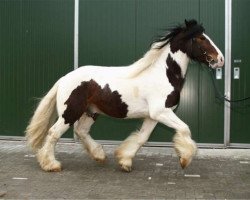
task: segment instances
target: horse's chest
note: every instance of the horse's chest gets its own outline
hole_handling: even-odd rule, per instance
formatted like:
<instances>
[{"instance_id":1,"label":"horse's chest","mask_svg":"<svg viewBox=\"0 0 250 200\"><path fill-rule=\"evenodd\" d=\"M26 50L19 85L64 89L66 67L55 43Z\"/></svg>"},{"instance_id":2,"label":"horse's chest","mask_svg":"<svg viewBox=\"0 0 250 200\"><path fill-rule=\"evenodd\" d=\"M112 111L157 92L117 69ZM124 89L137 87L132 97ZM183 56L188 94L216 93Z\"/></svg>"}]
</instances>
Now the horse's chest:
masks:
<instances>
[{"instance_id":1,"label":"horse's chest","mask_svg":"<svg viewBox=\"0 0 250 200\"><path fill-rule=\"evenodd\" d=\"M168 80L173 87L173 91L170 94L169 93L165 102L165 107L170 108L178 104L180 99L180 94L182 87L184 83L184 79L182 75L181 69L177 62L173 60L173 59L169 54L166 61L168 67L167 67L166 71L166 75L168 79Z\"/></svg>"}]
</instances>

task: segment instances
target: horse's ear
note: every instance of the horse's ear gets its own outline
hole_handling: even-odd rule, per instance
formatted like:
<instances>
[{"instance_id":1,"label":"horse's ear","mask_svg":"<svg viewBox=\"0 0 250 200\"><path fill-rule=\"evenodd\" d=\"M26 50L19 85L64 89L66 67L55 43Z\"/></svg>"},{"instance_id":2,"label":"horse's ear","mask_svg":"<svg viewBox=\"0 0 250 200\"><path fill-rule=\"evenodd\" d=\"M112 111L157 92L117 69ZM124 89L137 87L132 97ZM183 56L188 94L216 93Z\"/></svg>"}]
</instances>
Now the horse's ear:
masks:
<instances>
[{"instance_id":1,"label":"horse's ear","mask_svg":"<svg viewBox=\"0 0 250 200\"><path fill-rule=\"evenodd\" d=\"M197 21L195 19L187 20L185 18L185 24L187 28L192 26L197 25Z\"/></svg>"},{"instance_id":2,"label":"horse's ear","mask_svg":"<svg viewBox=\"0 0 250 200\"><path fill-rule=\"evenodd\" d=\"M185 18L185 22L186 28L188 26L188 22Z\"/></svg>"}]
</instances>

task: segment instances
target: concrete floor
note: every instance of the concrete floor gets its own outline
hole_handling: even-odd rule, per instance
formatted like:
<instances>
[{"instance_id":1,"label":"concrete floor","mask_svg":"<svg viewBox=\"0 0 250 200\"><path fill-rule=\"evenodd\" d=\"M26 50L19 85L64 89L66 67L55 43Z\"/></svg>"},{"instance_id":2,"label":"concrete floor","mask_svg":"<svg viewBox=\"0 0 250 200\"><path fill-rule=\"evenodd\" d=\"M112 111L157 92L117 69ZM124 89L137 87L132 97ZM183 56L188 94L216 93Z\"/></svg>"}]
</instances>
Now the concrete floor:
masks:
<instances>
[{"instance_id":1,"label":"concrete floor","mask_svg":"<svg viewBox=\"0 0 250 200\"><path fill-rule=\"evenodd\" d=\"M23 141L0 141L0 199L129 199L237 199L250 199L250 149L200 149L197 155L190 166L183 171L179 165L178 159L171 148L149 147L142 148L134 160L133 171L129 173L122 172L114 159L113 153L116 146L104 146L108 159L107 164L99 164L89 158L87 154L82 149L80 144L70 143L59 143L57 146L57 152L56 157L63 163L63 171L55 173L42 171L38 165L33 154L28 151Z\"/></svg>"}]
</instances>

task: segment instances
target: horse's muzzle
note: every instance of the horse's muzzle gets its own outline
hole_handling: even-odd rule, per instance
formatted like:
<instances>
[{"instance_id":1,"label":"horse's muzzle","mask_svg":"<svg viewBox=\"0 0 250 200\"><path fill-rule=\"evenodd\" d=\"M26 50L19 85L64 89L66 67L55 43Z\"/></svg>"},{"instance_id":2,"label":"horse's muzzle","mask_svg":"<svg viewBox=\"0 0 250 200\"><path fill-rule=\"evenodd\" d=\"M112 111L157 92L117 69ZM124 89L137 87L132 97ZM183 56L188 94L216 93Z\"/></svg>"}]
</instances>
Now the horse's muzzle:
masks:
<instances>
[{"instance_id":1,"label":"horse's muzzle","mask_svg":"<svg viewBox=\"0 0 250 200\"><path fill-rule=\"evenodd\" d=\"M224 57L221 53L221 55L219 54L216 59L212 59L209 63L209 67L210 66L213 68L217 68L225 66L224 65Z\"/></svg>"}]
</instances>

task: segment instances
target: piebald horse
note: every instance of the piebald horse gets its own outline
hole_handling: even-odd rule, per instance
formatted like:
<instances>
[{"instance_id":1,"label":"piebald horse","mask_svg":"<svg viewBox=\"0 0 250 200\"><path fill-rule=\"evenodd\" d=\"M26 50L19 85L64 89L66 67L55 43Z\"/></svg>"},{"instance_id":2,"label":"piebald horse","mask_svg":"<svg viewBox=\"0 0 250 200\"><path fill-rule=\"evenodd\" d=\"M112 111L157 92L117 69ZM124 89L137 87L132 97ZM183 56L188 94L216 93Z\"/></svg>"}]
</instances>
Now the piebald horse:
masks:
<instances>
[{"instance_id":1,"label":"piebald horse","mask_svg":"<svg viewBox=\"0 0 250 200\"><path fill-rule=\"evenodd\" d=\"M204 32L204 28L194 20L185 20L185 24L173 28L164 36L157 39L151 46L148 52L140 59L131 65L122 67L83 66L67 74L58 80L46 95L41 100L26 130L26 135L28 143L36 153L37 159L42 169L46 171L61 171L61 163L55 159L55 146L60 137L65 133L70 126L74 126L74 131L91 157L97 161L104 161L106 157L101 145L92 139L89 133L91 127L100 113L116 118L128 119L131 118L143 118L144 120L140 130L132 133L115 151L115 155L122 169L126 171L131 171L132 164L132 160L139 149L147 140L158 122L163 124L176 130L173 140L176 152L179 157L181 167L184 168L188 166L196 152L196 144L191 138L191 133L189 128L173 111L176 107L180 99L180 93L184 83L187 67L190 60L196 61L204 64L212 68L222 67L224 64L224 58L222 53L208 36Z\"/></svg>"}]
</instances>

